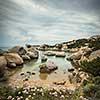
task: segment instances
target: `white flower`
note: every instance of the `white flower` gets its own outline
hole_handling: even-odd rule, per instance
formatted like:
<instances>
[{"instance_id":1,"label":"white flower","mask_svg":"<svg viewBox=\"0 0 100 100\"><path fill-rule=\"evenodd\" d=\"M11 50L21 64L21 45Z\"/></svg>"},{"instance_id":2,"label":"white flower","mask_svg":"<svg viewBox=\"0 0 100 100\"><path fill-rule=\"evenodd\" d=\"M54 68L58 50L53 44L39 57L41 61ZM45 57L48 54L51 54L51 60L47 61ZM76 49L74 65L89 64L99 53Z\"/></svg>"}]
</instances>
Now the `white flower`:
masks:
<instances>
[{"instance_id":1,"label":"white flower","mask_svg":"<svg viewBox=\"0 0 100 100\"><path fill-rule=\"evenodd\" d=\"M61 95L61 98L64 98L64 95Z\"/></svg>"},{"instance_id":2,"label":"white flower","mask_svg":"<svg viewBox=\"0 0 100 100\"><path fill-rule=\"evenodd\" d=\"M18 92L18 94L21 94L21 92Z\"/></svg>"},{"instance_id":3,"label":"white flower","mask_svg":"<svg viewBox=\"0 0 100 100\"><path fill-rule=\"evenodd\" d=\"M44 96L44 93L42 91L42 96Z\"/></svg>"},{"instance_id":4,"label":"white flower","mask_svg":"<svg viewBox=\"0 0 100 100\"><path fill-rule=\"evenodd\" d=\"M31 89L31 92L35 91L33 90L35 89Z\"/></svg>"},{"instance_id":5,"label":"white flower","mask_svg":"<svg viewBox=\"0 0 100 100\"><path fill-rule=\"evenodd\" d=\"M11 99L12 97L13 96L8 96L7 100L8 99Z\"/></svg>"},{"instance_id":6,"label":"white flower","mask_svg":"<svg viewBox=\"0 0 100 100\"><path fill-rule=\"evenodd\" d=\"M18 96L17 100L21 100L20 96L19 98Z\"/></svg>"},{"instance_id":7,"label":"white flower","mask_svg":"<svg viewBox=\"0 0 100 100\"><path fill-rule=\"evenodd\" d=\"M33 95L36 95L34 92Z\"/></svg>"},{"instance_id":8,"label":"white flower","mask_svg":"<svg viewBox=\"0 0 100 100\"><path fill-rule=\"evenodd\" d=\"M30 95L27 97L31 98L33 96Z\"/></svg>"},{"instance_id":9,"label":"white flower","mask_svg":"<svg viewBox=\"0 0 100 100\"><path fill-rule=\"evenodd\" d=\"M15 98L13 98L10 100L15 100Z\"/></svg>"},{"instance_id":10,"label":"white flower","mask_svg":"<svg viewBox=\"0 0 100 100\"><path fill-rule=\"evenodd\" d=\"M25 100L29 100L29 98L25 98Z\"/></svg>"}]
</instances>

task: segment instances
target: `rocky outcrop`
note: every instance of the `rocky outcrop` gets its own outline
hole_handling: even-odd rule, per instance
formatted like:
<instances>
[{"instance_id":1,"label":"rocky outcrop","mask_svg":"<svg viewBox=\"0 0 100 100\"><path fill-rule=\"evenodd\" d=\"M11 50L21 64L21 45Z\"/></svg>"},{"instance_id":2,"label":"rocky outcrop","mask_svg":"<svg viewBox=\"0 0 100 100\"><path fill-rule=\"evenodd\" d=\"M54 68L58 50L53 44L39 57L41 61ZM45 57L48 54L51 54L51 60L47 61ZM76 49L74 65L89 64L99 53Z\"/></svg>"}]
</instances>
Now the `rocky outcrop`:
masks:
<instances>
[{"instance_id":1,"label":"rocky outcrop","mask_svg":"<svg viewBox=\"0 0 100 100\"><path fill-rule=\"evenodd\" d=\"M4 75L5 73L5 68L7 64L7 62L4 56L0 56L0 77L1 79Z\"/></svg>"},{"instance_id":2,"label":"rocky outcrop","mask_svg":"<svg viewBox=\"0 0 100 100\"><path fill-rule=\"evenodd\" d=\"M4 55L7 61L8 68L9 67L16 67L16 65L22 65L24 63L22 58L16 53L5 53Z\"/></svg>"},{"instance_id":3,"label":"rocky outcrop","mask_svg":"<svg viewBox=\"0 0 100 100\"><path fill-rule=\"evenodd\" d=\"M50 73L55 70L59 68L54 64L56 63L49 61L45 64L43 64L39 66L40 68L40 72L43 73Z\"/></svg>"},{"instance_id":4,"label":"rocky outcrop","mask_svg":"<svg viewBox=\"0 0 100 100\"><path fill-rule=\"evenodd\" d=\"M55 53L51 51L48 51L44 53L44 55L49 56L55 56Z\"/></svg>"},{"instance_id":5,"label":"rocky outcrop","mask_svg":"<svg viewBox=\"0 0 100 100\"><path fill-rule=\"evenodd\" d=\"M59 52L54 55L57 57L65 57L67 55L63 52Z\"/></svg>"},{"instance_id":6,"label":"rocky outcrop","mask_svg":"<svg viewBox=\"0 0 100 100\"><path fill-rule=\"evenodd\" d=\"M94 59L97 59L95 58L100 57L100 50L95 50L97 51L93 51L90 55L88 59L91 61Z\"/></svg>"},{"instance_id":7,"label":"rocky outcrop","mask_svg":"<svg viewBox=\"0 0 100 100\"><path fill-rule=\"evenodd\" d=\"M31 47L27 49L27 55L32 59L37 59L39 55L38 51L33 47Z\"/></svg>"},{"instance_id":8,"label":"rocky outcrop","mask_svg":"<svg viewBox=\"0 0 100 100\"><path fill-rule=\"evenodd\" d=\"M67 60L72 60L70 61L76 60L80 60L83 55L92 50L90 49L92 48L85 47L81 47L78 52L75 53L68 57Z\"/></svg>"},{"instance_id":9,"label":"rocky outcrop","mask_svg":"<svg viewBox=\"0 0 100 100\"><path fill-rule=\"evenodd\" d=\"M9 50L10 53L18 53L20 55L25 55L26 53L26 49L25 51L24 47L18 46L16 46L10 49Z\"/></svg>"}]
</instances>

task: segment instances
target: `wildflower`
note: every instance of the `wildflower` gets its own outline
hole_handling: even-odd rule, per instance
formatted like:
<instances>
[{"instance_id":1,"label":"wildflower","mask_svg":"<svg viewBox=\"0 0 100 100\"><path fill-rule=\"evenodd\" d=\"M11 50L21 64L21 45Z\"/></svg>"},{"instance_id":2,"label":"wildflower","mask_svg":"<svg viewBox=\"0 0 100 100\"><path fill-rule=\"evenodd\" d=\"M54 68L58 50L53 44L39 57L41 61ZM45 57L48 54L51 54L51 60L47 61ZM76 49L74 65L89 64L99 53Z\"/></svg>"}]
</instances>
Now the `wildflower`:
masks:
<instances>
[{"instance_id":1,"label":"wildflower","mask_svg":"<svg viewBox=\"0 0 100 100\"><path fill-rule=\"evenodd\" d=\"M34 92L33 95L36 95Z\"/></svg>"},{"instance_id":2,"label":"wildflower","mask_svg":"<svg viewBox=\"0 0 100 100\"><path fill-rule=\"evenodd\" d=\"M15 98L13 98L10 100L15 100Z\"/></svg>"},{"instance_id":3,"label":"wildflower","mask_svg":"<svg viewBox=\"0 0 100 100\"><path fill-rule=\"evenodd\" d=\"M7 100L8 98L8 100L12 98L12 96L8 96Z\"/></svg>"},{"instance_id":4,"label":"wildflower","mask_svg":"<svg viewBox=\"0 0 100 100\"><path fill-rule=\"evenodd\" d=\"M64 98L64 95L61 95L61 98Z\"/></svg>"},{"instance_id":5,"label":"wildflower","mask_svg":"<svg viewBox=\"0 0 100 100\"><path fill-rule=\"evenodd\" d=\"M18 92L19 96L21 93L22 92Z\"/></svg>"},{"instance_id":6,"label":"wildflower","mask_svg":"<svg viewBox=\"0 0 100 100\"><path fill-rule=\"evenodd\" d=\"M25 100L29 100L29 98L25 98Z\"/></svg>"},{"instance_id":7,"label":"wildflower","mask_svg":"<svg viewBox=\"0 0 100 100\"><path fill-rule=\"evenodd\" d=\"M31 98L33 96L30 95L27 97Z\"/></svg>"},{"instance_id":8,"label":"wildflower","mask_svg":"<svg viewBox=\"0 0 100 100\"><path fill-rule=\"evenodd\" d=\"M42 96L44 96L44 93L42 91Z\"/></svg>"},{"instance_id":9,"label":"wildflower","mask_svg":"<svg viewBox=\"0 0 100 100\"><path fill-rule=\"evenodd\" d=\"M20 96L21 99L23 99L23 96Z\"/></svg>"},{"instance_id":10,"label":"wildflower","mask_svg":"<svg viewBox=\"0 0 100 100\"><path fill-rule=\"evenodd\" d=\"M35 91L33 90L35 89L31 89L31 92Z\"/></svg>"},{"instance_id":11,"label":"wildflower","mask_svg":"<svg viewBox=\"0 0 100 100\"><path fill-rule=\"evenodd\" d=\"M17 100L21 100L20 96L19 98L18 96Z\"/></svg>"}]
</instances>

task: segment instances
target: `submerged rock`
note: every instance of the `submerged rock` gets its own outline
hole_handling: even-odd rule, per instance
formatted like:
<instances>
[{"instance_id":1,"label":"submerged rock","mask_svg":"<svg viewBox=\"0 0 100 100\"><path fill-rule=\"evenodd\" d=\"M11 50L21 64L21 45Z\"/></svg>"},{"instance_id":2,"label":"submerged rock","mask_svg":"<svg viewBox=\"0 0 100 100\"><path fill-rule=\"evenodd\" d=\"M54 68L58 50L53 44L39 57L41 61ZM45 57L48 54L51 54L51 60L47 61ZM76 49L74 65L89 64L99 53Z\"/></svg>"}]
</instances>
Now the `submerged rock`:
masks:
<instances>
[{"instance_id":1,"label":"submerged rock","mask_svg":"<svg viewBox=\"0 0 100 100\"><path fill-rule=\"evenodd\" d=\"M5 53L4 55L7 61L7 64L11 64L12 65L8 67L13 67L11 66L15 64L18 65L22 65L24 63L22 58L16 53ZM14 65L14 67L15 67L15 66Z\"/></svg>"},{"instance_id":2,"label":"submerged rock","mask_svg":"<svg viewBox=\"0 0 100 100\"><path fill-rule=\"evenodd\" d=\"M55 63L50 61L48 62L46 63L48 64L43 64L39 66L40 68L40 72L43 73L50 73L55 70L59 68L54 64Z\"/></svg>"},{"instance_id":3,"label":"submerged rock","mask_svg":"<svg viewBox=\"0 0 100 100\"><path fill-rule=\"evenodd\" d=\"M46 56L42 56L41 58L41 62L46 62L47 61L47 57Z\"/></svg>"}]
</instances>

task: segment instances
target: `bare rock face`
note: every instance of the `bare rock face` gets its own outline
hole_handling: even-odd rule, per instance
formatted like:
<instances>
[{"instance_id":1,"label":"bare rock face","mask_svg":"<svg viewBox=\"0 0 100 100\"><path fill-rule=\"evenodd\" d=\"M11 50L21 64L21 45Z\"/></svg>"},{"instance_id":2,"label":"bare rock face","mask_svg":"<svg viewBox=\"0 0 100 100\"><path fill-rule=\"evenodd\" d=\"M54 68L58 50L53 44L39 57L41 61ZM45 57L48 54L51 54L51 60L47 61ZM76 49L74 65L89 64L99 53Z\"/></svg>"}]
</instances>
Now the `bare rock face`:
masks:
<instances>
[{"instance_id":1,"label":"bare rock face","mask_svg":"<svg viewBox=\"0 0 100 100\"><path fill-rule=\"evenodd\" d=\"M55 56L58 57L65 57L67 55L63 52L58 52L60 53L56 53Z\"/></svg>"},{"instance_id":2,"label":"bare rock face","mask_svg":"<svg viewBox=\"0 0 100 100\"><path fill-rule=\"evenodd\" d=\"M43 73L50 73L55 70L59 68L54 64L54 62L49 61L45 64L43 64L39 66L40 68L40 72Z\"/></svg>"},{"instance_id":3,"label":"bare rock face","mask_svg":"<svg viewBox=\"0 0 100 100\"><path fill-rule=\"evenodd\" d=\"M13 64L15 68L15 64L18 65L22 65L23 63L23 59L16 53L8 53L4 54L4 55L7 61L7 63L9 66L10 68L10 63L12 68Z\"/></svg>"},{"instance_id":4,"label":"bare rock face","mask_svg":"<svg viewBox=\"0 0 100 100\"><path fill-rule=\"evenodd\" d=\"M55 56L55 53L51 51L48 51L44 53L44 55L49 56Z\"/></svg>"},{"instance_id":5,"label":"bare rock face","mask_svg":"<svg viewBox=\"0 0 100 100\"><path fill-rule=\"evenodd\" d=\"M26 53L26 49L25 51L24 47L18 46L16 46L10 49L9 50L10 53L18 53L20 55L25 55Z\"/></svg>"},{"instance_id":6,"label":"bare rock face","mask_svg":"<svg viewBox=\"0 0 100 100\"><path fill-rule=\"evenodd\" d=\"M0 78L4 76L5 68L7 64L7 62L4 56L0 56Z\"/></svg>"},{"instance_id":7,"label":"bare rock face","mask_svg":"<svg viewBox=\"0 0 100 100\"><path fill-rule=\"evenodd\" d=\"M27 54L31 59L37 59L39 57L39 53L38 52L34 47L30 47L29 49L28 47Z\"/></svg>"},{"instance_id":8,"label":"bare rock face","mask_svg":"<svg viewBox=\"0 0 100 100\"><path fill-rule=\"evenodd\" d=\"M100 57L100 50L95 50L97 51L92 52L89 57L89 60L92 60L98 58L96 57Z\"/></svg>"}]
</instances>

